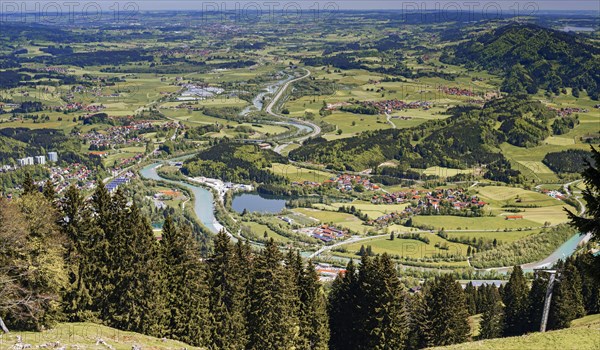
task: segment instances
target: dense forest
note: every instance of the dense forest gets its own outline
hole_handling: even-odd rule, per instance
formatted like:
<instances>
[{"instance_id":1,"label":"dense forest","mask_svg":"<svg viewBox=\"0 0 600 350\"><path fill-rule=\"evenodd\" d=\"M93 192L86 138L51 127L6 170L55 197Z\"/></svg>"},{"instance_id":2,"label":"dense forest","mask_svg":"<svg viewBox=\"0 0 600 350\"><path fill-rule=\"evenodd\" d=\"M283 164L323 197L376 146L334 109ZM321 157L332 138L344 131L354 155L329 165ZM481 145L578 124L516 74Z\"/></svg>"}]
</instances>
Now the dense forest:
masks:
<instances>
[{"instance_id":1,"label":"dense forest","mask_svg":"<svg viewBox=\"0 0 600 350\"><path fill-rule=\"evenodd\" d=\"M600 52L600 47L596 44L571 34L527 24L514 24L499 28L476 39L458 45L442 56L441 60L448 63L464 65L469 68L481 67L495 73L501 73L505 75L501 90L511 93L536 93L540 88L557 94L564 87L570 87L578 92L585 90L592 99L598 100L600 92L600 62L595 58Z\"/></svg>"},{"instance_id":2,"label":"dense forest","mask_svg":"<svg viewBox=\"0 0 600 350\"><path fill-rule=\"evenodd\" d=\"M364 254L358 267L350 260L345 273L338 276L327 295L311 262L304 263L297 251L281 252L271 239L261 251L254 251L240 240L234 245L223 231L215 237L212 253L203 258L190 228L167 217L159 240L155 237L147 219L135 204L127 205L127 199L119 189L112 197L103 186L99 186L88 202L75 188L71 188L59 199L48 187L40 194L31 181L24 183L25 195L14 201L0 200L0 307L0 316L12 330L40 330L61 321L96 321L120 329L185 341L190 344L218 349L375 349L384 344L394 349L414 349L465 342L471 339L468 315L483 313L481 338L517 335L538 330L547 280L537 278L530 289L519 267L515 267L508 283L499 290L493 285L476 288L469 286L464 290L450 274L427 280L418 293L410 293L398 275L396 265L387 254L374 257ZM549 321L549 329L566 328L574 318L599 311L599 284L585 272L594 259L588 253L560 264L564 272L556 286Z\"/></svg>"},{"instance_id":3,"label":"dense forest","mask_svg":"<svg viewBox=\"0 0 600 350\"><path fill-rule=\"evenodd\" d=\"M275 174L268 170L272 162L285 163L289 162L286 158L279 155L271 150L262 150L257 145L249 144L241 144L230 142L222 142L214 146L205 150L201 151L193 158L186 160L181 170L183 174L193 177L200 176L212 178L218 178L224 181L227 181L240 183L255 182L267 184L278 183L286 183L287 178Z\"/></svg>"},{"instance_id":4,"label":"dense forest","mask_svg":"<svg viewBox=\"0 0 600 350\"><path fill-rule=\"evenodd\" d=\"M593 165L595 164L591 152L583 150L576 150L572 149L558 152L550 152L544 157L543 162L546 165L552 170L558 173L580 173L589 163Z\"/></svg>"}]
</instances>

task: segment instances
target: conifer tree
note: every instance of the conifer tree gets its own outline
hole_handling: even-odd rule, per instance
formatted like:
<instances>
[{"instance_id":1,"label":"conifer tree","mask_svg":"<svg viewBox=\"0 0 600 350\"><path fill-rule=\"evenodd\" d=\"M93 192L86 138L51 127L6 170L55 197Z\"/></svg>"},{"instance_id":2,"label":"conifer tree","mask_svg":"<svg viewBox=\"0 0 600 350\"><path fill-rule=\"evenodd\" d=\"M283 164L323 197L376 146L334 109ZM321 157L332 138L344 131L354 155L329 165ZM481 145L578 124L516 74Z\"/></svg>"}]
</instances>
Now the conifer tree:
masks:
<instances>
[{"instance_id":1,"label":"conifer tree","mask_svg":"<svg viewBox=\"0 0 600 350\"><path fill-rule=\"evenodd\" d=\"M592 239L597 242L600 241L600 152L592 146L591 149L593 162L588 162L588 166L582 173L583 181L587 187L582 191L584 201L586 204L586 211L583 215L578 215L566 209L568 215L571 220L571 225L577 228L581 234L591 233ZM600 255L593 257L589 257L584 272L590 278L596 281L592 284L600 285ZM594 304L599 305L596 298Z\"/></svg>"},{"instance_id":2,"label":"conifer tree","mask_svg":"<svg viewBox=\"0 0 600 350\"><path fill-rule=\"evenodd\" d=\"M23 189L23 193L24 195L31 194L35 193L39 191L32 178L30 173L26 171L25 178L22 185Z\"/></svg>"},{"instance_id":3,"label":"conifer tree","mask_svg":"<svg viewBox=\"0 0 600 350\"><path fill-rule=\"evenodd\" d=\"M204 266L200 260L198 244L193 238L191 232L188 228L177 228L171 217L167 216L163 225L161 245L162 251L163 274L165 279L165 289L167 296L167 325L166 337L182 341L192 345L201 346L209 344L210 333L208 328L210 323L208 312L208 288L206 284Z\"/></svg>"},{"instance_id":4,"label":"conifer tree","mask_svg":"<svg viewBox=\"0 0 600 350\"><path fill-rule=\"evenodd\" d=\"M582 295L586 314L595 314L600 313L600 280L597 279L589 272L594 270L594 265L597 260L592 253L579 254L575 259L574 263L580 273L582 284Z\"/></svg>"},{"instance_id":5,"label":"conifer tree","mask_svg":"<svg viewBox=\"0 0 600 350\"><path fill-rule=\"evenodd\" d=\"M477 289L473 286L472 282L470 282L466 285L465 289L465 293L469 315L475 315L477 312L476 302L477 298Z\"/></svg>"},{"instance_id":6,"label":"conifer tree","mask_svg":"<svg viewBox=\"0 0 600 350\"><path fill-rule=\"evenodd\" d=\"M366 322L375 325L370 330L369 342L364 349L399 349L405 347L408 336L407 333L409 323L406 313L406 293L403 288L397 275L396 267L388 254L384 253L383 255L375 260L375 284L373 303L370 307L369 318L372 322Z\"/></svg>"},{"instance_id":7,"label":"conifer tree","mask_svg":"<svg viewBox=\"0 0 600 350\"><path fill-rule=\"evenodd\" d=\"M528 311L529 313L528 296L529 292L527 282L524 277L523 272L520 266L515 266L512 272L509 280L504 289L503 301L505 306L504 315L504 336L514 336L524 334L528 328Z\"/></svg>"},{"instance_id":8,"label":"conifer tree","mask_svg":"<svg viewBox=\"0 0 600 350\"><path fill-rule=\"evenodd\" d=\"M529 309L529 318L528 316L529 325L528 330L531 332L536 332L540 331L541 324L548 283L547 279L542 276L539 276L533 280L528 299Z\"/></svg>"},{"instance_id":9,"label":"conifer tree","mask_svg":"<svg viewBox=\"0 0 600 350\"><path fill-rule=\"evenodd\" d=\"M489 291L485 308L482 315L480 337L482 339L488 339L500 337L503 331L503 312L502 301L495 285L491 285L487 290Z\"/></svg>"},{"instance_id":10,"label":"conifer tree","mask_svg":"<svg viewBox=\"0 0 600 350\"><path fill-rule=\"evenodd\" d=\"M44 197L52 203L55 201L56 197L56 193L54 189L54 186L50 180L47 180L44 185L42 193L43 193Z\"/></svg>"},{"instance_id":11,"label":"conifer tree","mask_svg":"<svg viewBox=\"0 0 600 350\"><path fill-rule=\"evenodd\" d=\"M357 301L358 279L356 268L352 260L347 265L345 273L339 275L334 281L329 295L328 312L330 331L329 347L333 350L339 350L352 349L357 340L357 334L355 330L357 323L356 315L358 314L357 309Z\"/></svg>"},{"instance_id":12,"label":"conifer tree","mask_svg":"<svg viewBox=\"0 0 600 350\"><path fill-rule=\"evenodd\" d=\"M301 276L299 283L299 289L300 313L299 317L300 325L300 339L298 349L304 349L324 350L328 349L329 332L328 321L326 306L326 298L319 280L318 275L313 264L309 261Z\"/></svg>"},{"instance_id":13,"label":"conifer tree","mask_svg":"<svg viewBox=\"0 0 600 350\"><path fill-rule=\"evenodd\" d=\"M407 349L421 349L427 347L427 340L425 332L427 329L427 305L424 296L427 286L425 286L420 293L416 293L408 298L409 333L407 341Z\"/></svg>"},{"instance_id":14,"label":"conifer tree","mask_svg":"<svg viewBox=\"0 0 600 350\"><path fill-rule=\"evenodd\" d=\"M294 308L293 291L291 287L290 274L282 264L283 258L272 238L266 243L265 247L257 257L249 288L249 304L247 317L248 321L248 342L247 349L286 349L293 348L298 341L298 331L299 325Z\"/></svg>"},{"instance_id":15,"label":"conifer tree","mask_svg":"<svg viewBox=\"0 0 600 350\"><path fill-rule=\"evenodd\" d=\"M164 282L161 278L161 260L158 243L154 237L151 227L145 217L141 215L139 208L133 204L126 214L122 216L116 210L117 223L121 228L117 231L115 226L110 234L110 250L111 254L109 282L113 287L106 296L107 302L103 310L102 318L112 326L120 329L133 331L155 336L163 336L166 318ZM117 191L110 206L114 208L124 205L118 209L122 213L125 205L121 194Z\"/></svg>"},{"instance_id":16,"label":"conifer tree","mask_svg":"<svg viewBox=\"0 0 600 350\"><path fill-rule=\"evenodd\" d=\"M211 348L220 349L236 349L245 348L247 340L245 319L243 309L245 296L239 280L240 274L236 272L241 267L236 267L233 250L226 232L222 231L217 234L214 243L214 252L209 260L208 269L209 299L209 309L212 321L211 330Z\"/></svg>"},{"instance_id":17,"label":"conifer tree","mask_svg":"<svg viewBox=\"0 0 600 350\"><path fill-rule=\"evenodd\" d=\"M600 240L600 151L596 150L592 145L591 150L593 159L595 164L588 163L588 167L582 172L583 180L587 188L582 192L584 201L586 202L586 215L580 216L566 209L572 225L576 227L582 234L590 233L593 235L593 239ZM596 274L599 276L600 279L600 274Z\"/></svg>"},{"instance_id":18,"label":"conifer tree","mask_svg":"<svg viewBox=\"0 0 600 350\"><path fill-rule=\"evenodd\" d=\"M90 320L94 318L93 308L95 302L90 294L90 286L96 276L93 273L93 246L94 238L98 236L98 229L92 223L92 213L83 196L75 186L71 185L58 203L62 217L59 221L60 228L66 238L65 247L65 261L68 269L69 287L64 292L63 307L69 320L77 322Z\"/></svg>"},{"instance_id":19,"label":"conifer tree","mask_svg":"<svg viewBox=\"0 0 600 350\"><path fill-rule=\"evenodd\" d=\"M548 329L557 329L568 328L574 319L584 316L585 312L583 304L583 299L581 293L581 279L579 272L571 259L567 259L563 266L559 281L554 286L554 292L552 297L549 317L548 322Z\"/></svg>"},{"instance_id":20,"label":"conifer tree","mask_svg":"<svg viewBox=\"0 0 600 350\"><path fill-rule=\"evenodd\" d=\"M455 281L451 275L447 274L434 279L426 289L425 299L426 309L426 317L425 329L423 329L428 346L439 346L455 344L464 342L468 340L470 329L468 322L468 314L465 295L459 283Z\"/></svg>"}]
</instances>

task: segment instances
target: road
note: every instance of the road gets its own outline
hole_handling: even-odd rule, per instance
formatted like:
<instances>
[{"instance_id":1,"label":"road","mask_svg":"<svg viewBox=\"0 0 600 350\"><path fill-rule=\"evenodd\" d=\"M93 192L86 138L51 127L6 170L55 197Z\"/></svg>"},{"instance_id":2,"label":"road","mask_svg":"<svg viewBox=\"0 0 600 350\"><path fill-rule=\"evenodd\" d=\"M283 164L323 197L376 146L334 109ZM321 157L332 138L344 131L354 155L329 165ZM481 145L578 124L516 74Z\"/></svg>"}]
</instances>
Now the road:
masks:
<instances>
[{"instance_id":1,"label":"road","mask_svg":"<svg viewBox=\"0 0 600 350\"><path fill-rule=\"evenodd\" d=\"M569 189L570 186L576 183L583 181L582 179L578 179L580 180L576 180L563 185L563 188L567 196L574 195L574 193L572 194ZM583 214L586 210L585 204L581 201L579 200L580 196L574 196L574 198L580 205L580 211L579 215L583 215Z\"/></svg>"},{"instance_id":2,"label":"road","mask_svg":"<svg viewBox=\"0 0 600 350\"><path fill-rule=\"evenodd\" d=\"M393 129L396 129L397 128L395 124L393 123L391 119L391 115L390 114L386 112L386 116L387 122L391 125Z\"/></svg>"},{"instance_id":3,"label":"road","mask_svg":"<svg viewBox=\"0 0 600 350\"><path fill-rule=\"evenodd\" d=\"M305 125L311 128L312 132L307 135L297 138L294 140L300 143L309 138L318 136L321 132L321 128L317 125L311 122L288 117L273 112L273 109L290 85L296 82L309 77L312 73L307 69L303 68L306 72L306 74L300 77L291 80L285 83L277 92L266 108L265 111L272 116L285 120L296 123ZM291 142L281 144L274 148L274 152L280 153L289 145L293 142Z\"/></svg>"}]
</instances>

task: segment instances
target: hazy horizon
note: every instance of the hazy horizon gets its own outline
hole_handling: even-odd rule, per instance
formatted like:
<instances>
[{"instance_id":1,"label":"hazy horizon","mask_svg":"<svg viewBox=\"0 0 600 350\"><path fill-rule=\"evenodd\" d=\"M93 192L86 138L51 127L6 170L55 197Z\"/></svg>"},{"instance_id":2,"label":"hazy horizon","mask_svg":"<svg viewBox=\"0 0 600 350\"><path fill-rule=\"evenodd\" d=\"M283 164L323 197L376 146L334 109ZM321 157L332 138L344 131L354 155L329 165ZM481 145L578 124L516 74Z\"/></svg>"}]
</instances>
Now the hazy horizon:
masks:
<instances>
[{"instance_id":1,"label":"hazy horizon","mask_svg":"<svg viewBox=\"0 0 600 350\"><path fill-rule=\"evenodd\" d=\"M427 0L410 1L382 0L371 1L355 0L326 1L288 0L278 1L266 0L262 1L246 0L233 1L229 0L202 1L192 0L184 0L166 1L162 0L120 1L104 0L96 1L52 1L48 0L36 1L25 0L25 1L1 1L2 10L9 6L25 4L24 8L28 11L35 11L35 6L45 7L58 6L67 8L72 7L76 9L87 4L99 4L103 7L115 4L137 6L140 11L182 10L201 10L213 7L217 4L226 10L235 9L236 4L239 7L252 7L267 8L272 5L276 10L286 6L298 6L304 8L308 8L317 4L321 7L330 6L340 10L414 10L477 11L498 8L504 11L552 11L587 12L596 11L600 17L600 1L592 0L580 0L574 1L554 0L532 1L472 1L468 0L462 1L451 1L443 0L439 1Z\"/></svg>"}]
</instances>

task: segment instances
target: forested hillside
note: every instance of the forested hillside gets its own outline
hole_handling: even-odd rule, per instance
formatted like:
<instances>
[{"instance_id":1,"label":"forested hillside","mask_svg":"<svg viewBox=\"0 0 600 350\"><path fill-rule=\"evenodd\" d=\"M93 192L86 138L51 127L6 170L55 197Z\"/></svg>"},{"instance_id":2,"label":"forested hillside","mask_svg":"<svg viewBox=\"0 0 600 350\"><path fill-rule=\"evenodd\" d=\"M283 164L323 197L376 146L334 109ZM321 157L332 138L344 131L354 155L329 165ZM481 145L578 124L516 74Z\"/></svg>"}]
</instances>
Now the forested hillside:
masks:
<instances>
[{"instance_id":1,"label":"forested hillside","mask_svg":"<svg viewBox=\"0 0 600 350\"><path fill-rule=\"evenodd\" d=\"M535 93L540 89L558 93L562 87L570 87L578 92L585 90L592 99L598 100L600 92L600 47L596 44L571 34L527 24L514 24L497 29L478 38L458 45L443 56L442 60L448 63L464 65L469 68L480 67L495 73L502 73L505 77L502 86L503 91L513 93Z\"/></svg>"},{"instance_id":2,"label":"forested hillside","mask_svg":"<svg viewBox=\"0 0 600 350\"><path fill-rule=\"evenodd\" d=\"M199 152L194 158L187 160L181 170L185 175L192 176L202 176L221 179L225 181L238 182L247 182L252 181L269 184L283 182L287 181L284 177L274 174L265 168L269 168L272 162L287 163L287 159L276 153L271 150L261 150L257 145L222 142L208 149Z\"/></svg>"},{"instance_id":3,"label":"forested hillside","mask_svg":"<svg viewBox=\"0 0 600 350\"><path fill-rule=\"evenodd\" d=\"M510 182L518 181L519 173L511 168L510 164L499 151L498 146L504 142L521 147L532 147L540 144L550 133L547 123L557 116L555 112L548 110L541 102L529 100L526 95L516 95L491 101L485 104L483 108L471 107L459 107L448 110L451 116L444 120L433 120L415 127L401 130L397 129L365 132L359 136L327 142L322 139L309 140L302 148L290 151L290 159L323 163L334 169L359 171L368 168L375 168L386 160L395 159L400 162L399 169L415 168L422 169L433 166L441 166L455 168L466 168L482 165L487 168L486 178L499 181ZM414 148L410 140L416 143Z\"/></svg>"},{"instance_id":4,"label":"forested hillside","mask_svg":"<svg viewBox=\"0 0 600 350\"><path fill-rule=\"evenodd\" d=\"M191 345L219 349L373 349L384 343L395 349L411 349L460 343L472 339L468 316L483 312L480 338L518 335L538 330L547 281L539 278L529 287L519 266L515 268L507 285L498 290L494 285L463 290L453 275L448 274L427 280L418 293L410 294L391 257L386 254L377 256L363 255L358 267L351 261L335 281L327 298L312 262L304 263L298 251L281 252L272 239L260 251L239 240L234 246L223 231L215 237L212 253L204 257L190 228L167 217L160 237L155 237L148 220L135 204L131 204L119 189L112 195L100 184L88 202L73 186L59 199L49 186L41 194L28 177L23 196L15 200L0 199L0 316L12 330L42 330L61 322L99 322L117 329L183 341ZM553 330L569 327L572 319L600 311L600 285L587 272L595 262L591 254L581 254L560 264L563 272L555 288L548 327Z\"/></svg>"}]
</instances>

